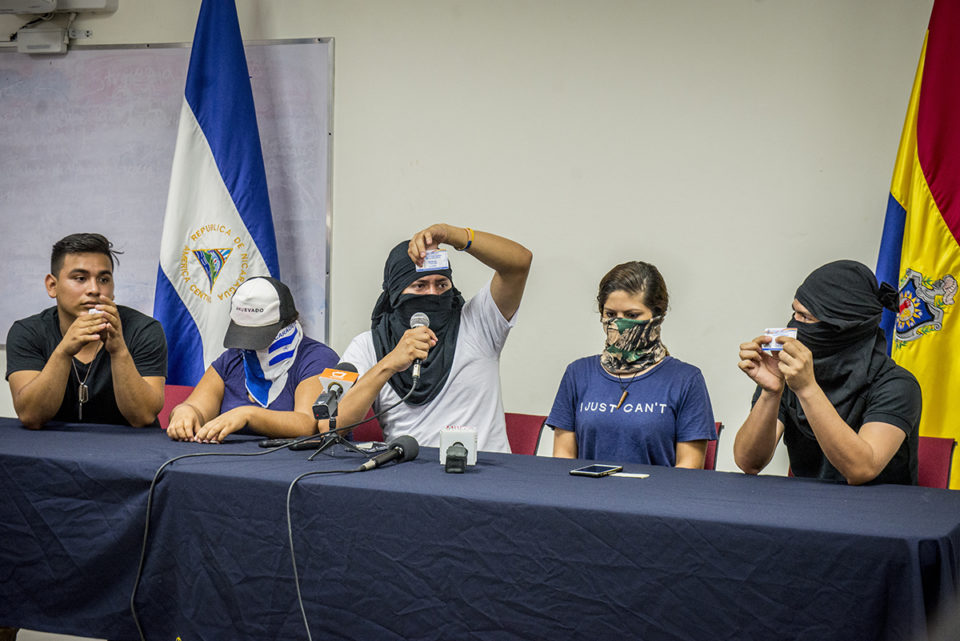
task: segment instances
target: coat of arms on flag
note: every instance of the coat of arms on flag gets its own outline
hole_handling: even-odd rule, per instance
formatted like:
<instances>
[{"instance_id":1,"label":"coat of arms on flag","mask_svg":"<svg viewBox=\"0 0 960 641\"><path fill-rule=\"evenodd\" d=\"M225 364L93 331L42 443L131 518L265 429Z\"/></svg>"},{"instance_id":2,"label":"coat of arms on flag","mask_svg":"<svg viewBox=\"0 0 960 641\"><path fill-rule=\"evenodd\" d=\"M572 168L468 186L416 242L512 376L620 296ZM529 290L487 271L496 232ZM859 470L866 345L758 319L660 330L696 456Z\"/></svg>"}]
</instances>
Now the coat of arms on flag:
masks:
<instances>
[{"instance_id":1,"label":"coat of arms on flag","mask_svg":"<svg viewBox=\"0 0 960 641\"><path fill-rule=\"evenodd\" d=\"M193 253L197 260L204 270L208 278L211 293L218 276L228 257L229 257L233 249L225 248L217 249L194 249Z\"/></svg>"},{"instance_id":2,"label":"coat of arms on flag","mask_svg":"<svg viewBox=\"0 0 960 641\"><path fill-rule=\"evenodd\" d=\"M899 292L899 310L896 318L895 331L894 350L902 347L905 343L919 338L928 333L938 331L943 328L945 308L954 305L954 297L957 291L957 283L955 278L949 274L935 281L912 269L907 268L901 281Z\"/></svg>"}]
</instances>

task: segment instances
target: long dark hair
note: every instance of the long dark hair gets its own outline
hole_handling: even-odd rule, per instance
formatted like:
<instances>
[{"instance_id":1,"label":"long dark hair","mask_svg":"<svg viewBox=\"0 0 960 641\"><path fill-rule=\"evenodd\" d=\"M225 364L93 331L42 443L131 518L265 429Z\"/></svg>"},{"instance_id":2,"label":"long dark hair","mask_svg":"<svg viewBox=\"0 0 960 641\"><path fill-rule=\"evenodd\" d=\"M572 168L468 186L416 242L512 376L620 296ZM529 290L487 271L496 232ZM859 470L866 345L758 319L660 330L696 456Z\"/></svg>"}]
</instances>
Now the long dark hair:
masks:
<instances>
[{"instance_id":1,"label":"long dark hair","mask_svg":"<svg viewBox=\"0 0 960 641\"><path fill-rule=\"evenodd\" d=\"M669 299L666 284L661 274L654 265L640 261L631 261L615 266L605 275L600 282L597 298L598 308L602 315L607 297L615 291L625 291L633 295L640 295L643 304L649 308L655 316L663 316L667 311Z\"/></svg>"}]
</instances>

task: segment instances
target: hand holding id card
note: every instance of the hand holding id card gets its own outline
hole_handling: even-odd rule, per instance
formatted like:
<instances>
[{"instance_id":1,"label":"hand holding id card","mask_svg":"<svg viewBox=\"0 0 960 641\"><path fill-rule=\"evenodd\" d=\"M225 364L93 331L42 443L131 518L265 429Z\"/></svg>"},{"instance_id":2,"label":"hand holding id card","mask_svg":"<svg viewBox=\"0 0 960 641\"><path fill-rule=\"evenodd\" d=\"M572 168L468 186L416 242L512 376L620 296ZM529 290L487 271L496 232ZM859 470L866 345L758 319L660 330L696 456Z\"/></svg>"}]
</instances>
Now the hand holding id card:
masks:
<instances>
[{"instance_id":1,"label":"hand holding id card","mask_svg":"<svg viewBox=\"0 0 960 641\"><path fill-rule=\"evenodd\" d=\"M769 352L780 351L784 348L782 343L777 342L777 337L788 337L796 339L797 335L797 328L768 328L764 330L764 335L772 338L771 342L767 343L762 346L762 350Z\"/></svg>"},{"instance_id":2,"label":"hand holding id card","mask_svg":"<svg viewBox=\"0 0 960 641\"><path fill-rule=\"evenodd\" d=\"M446 250L427 250L421 267L416 267L417 272L442 270L450 267Z\"/></svg>"}]
</instances>

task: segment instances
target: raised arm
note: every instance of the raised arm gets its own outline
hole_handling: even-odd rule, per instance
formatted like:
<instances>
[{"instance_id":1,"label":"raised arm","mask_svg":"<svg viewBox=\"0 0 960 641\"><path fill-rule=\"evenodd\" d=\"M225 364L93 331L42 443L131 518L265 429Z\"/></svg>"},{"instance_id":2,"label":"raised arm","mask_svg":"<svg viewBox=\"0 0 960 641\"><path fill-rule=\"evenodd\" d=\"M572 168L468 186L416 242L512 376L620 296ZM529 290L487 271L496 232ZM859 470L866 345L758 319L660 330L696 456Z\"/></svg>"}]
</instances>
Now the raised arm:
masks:
<instances>
[{"instance_id":1,"label":"raised arm","mask_svg":"<svg viewBox=\"0 0 960 641\"><path fill-rule=\"evenodd\" d=\"M416 233L411 240L408 252L411 258L418 266L422 265L427 250L436 249L441 244L447 244L459 250L464 250L495 271L491 287L491 294L501 313L509 321L519 308L532 260L532 252L520 244L506 238L485 232L440 223Z\"/></svg>"}]
</instances>

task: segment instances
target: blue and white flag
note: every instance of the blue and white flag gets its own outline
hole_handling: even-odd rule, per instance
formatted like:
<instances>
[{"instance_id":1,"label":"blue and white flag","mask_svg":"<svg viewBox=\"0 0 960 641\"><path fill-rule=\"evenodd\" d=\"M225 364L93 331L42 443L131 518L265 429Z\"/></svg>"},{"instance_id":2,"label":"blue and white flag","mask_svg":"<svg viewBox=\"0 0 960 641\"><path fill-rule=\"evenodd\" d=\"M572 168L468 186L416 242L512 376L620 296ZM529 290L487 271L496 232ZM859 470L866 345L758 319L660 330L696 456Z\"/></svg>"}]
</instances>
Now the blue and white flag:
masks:
<instances>
[{"instance_id":1,"label":"blue and white flag","mask_svg":"<svg viewBox=\"0 0 960 641\"><path fill-rule=\"evenodd\" d=\"M276 242L253 98L234 0L203 0L193 43L180 119L161 243L161 252L153 315L162 322L169 346L168 384L196 385L208 365L223 352L223 338L229 322L230 298L238 286L250 276L279 276Z\"/></svg>"}]
</instances>

